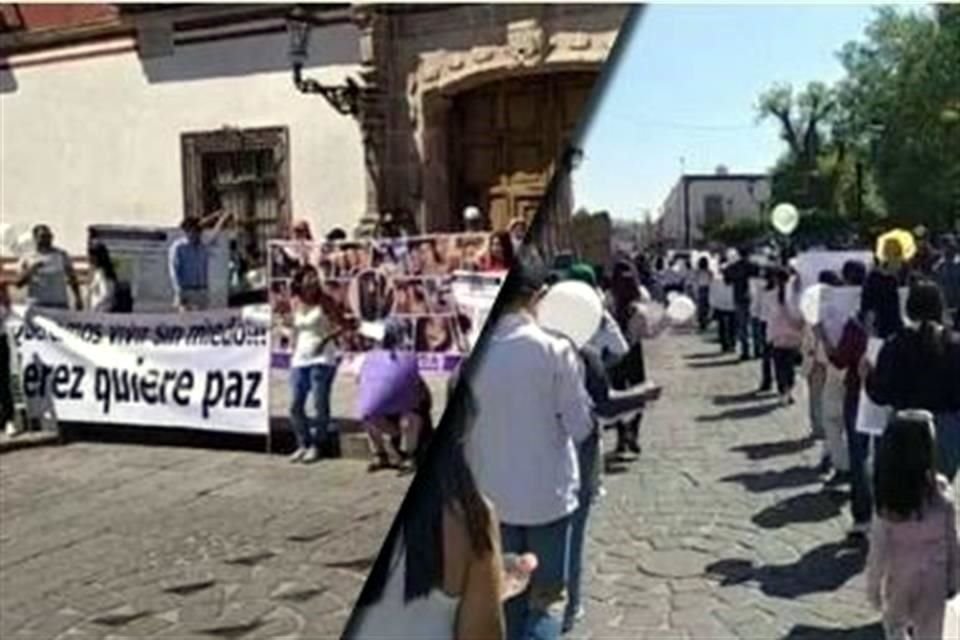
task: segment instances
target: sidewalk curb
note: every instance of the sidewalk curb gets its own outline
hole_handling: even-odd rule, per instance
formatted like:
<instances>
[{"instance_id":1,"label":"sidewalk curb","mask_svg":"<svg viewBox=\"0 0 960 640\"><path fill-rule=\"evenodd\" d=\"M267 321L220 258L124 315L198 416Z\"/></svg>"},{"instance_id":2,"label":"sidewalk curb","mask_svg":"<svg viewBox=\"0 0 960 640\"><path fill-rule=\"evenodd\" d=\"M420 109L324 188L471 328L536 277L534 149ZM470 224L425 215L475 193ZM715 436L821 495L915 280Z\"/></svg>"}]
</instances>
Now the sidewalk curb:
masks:
<instances>
[{"instance_id":1,"label":"sidewalk curb","mask_svg":"<svg viewBox=\"0 0 960 640\"><path fill-rule=\"evenodd\" d=\"M28 432L12 437L0 433L0 455L22 449L60 444L60 434L53 432Z\"/></svg>"}]
</instances>

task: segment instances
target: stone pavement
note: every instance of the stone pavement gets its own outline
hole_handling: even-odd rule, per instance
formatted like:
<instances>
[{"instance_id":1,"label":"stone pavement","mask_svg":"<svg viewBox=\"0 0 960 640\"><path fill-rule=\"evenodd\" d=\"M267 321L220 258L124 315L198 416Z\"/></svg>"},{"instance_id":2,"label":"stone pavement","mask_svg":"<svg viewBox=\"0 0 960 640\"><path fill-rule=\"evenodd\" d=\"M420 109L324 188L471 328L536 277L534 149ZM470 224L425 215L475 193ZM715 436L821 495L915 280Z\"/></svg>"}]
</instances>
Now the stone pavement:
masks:
<instances>
[{"instance_id":1,"label":"stone pavement","mask_svg":"<svg viewBox=\"0 0 960 640\"><path fill-rule=\"evenodd\" d=\"M759 382L759 363L738 364L702 338L692 335L663 337L648 344L648 372L666 387L662 399L646 414L641 433L642 457L631 464L609 464L605 484L607 492L592 515L587 552L586 618L570 636L576 638L631 638L882 639L878 614L867 605L862 574L864 552L843 543L850 521L846 488L827 488L815 470L821 446L806 439L805 398L794 408L778 409L775 397L752 397ZM960 638L955 616L947 638Z\"/></svg>"},{"instance_id":2,"label":"stone pavement","mask_svg":"<svg viewBox=\"0 0 960 640\"><path fill-rule=\"evenodd\" d=\"M195 449L81 443L64 446L16 451L0 456L0 638L41 640L99 638L337 638L408 483L391 473L368 475L361 461L327 461L312 466L290 465L280 456Z\"/></svg>"}]
</instances>

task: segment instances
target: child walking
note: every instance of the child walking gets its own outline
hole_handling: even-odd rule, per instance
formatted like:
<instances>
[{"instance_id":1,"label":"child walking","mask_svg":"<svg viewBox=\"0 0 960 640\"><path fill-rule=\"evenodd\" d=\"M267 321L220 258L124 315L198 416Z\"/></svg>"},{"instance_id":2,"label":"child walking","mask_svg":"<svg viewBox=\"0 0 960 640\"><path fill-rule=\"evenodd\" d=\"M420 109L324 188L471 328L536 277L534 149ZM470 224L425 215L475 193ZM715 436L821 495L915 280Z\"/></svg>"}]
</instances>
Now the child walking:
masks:
<instances>
[{"instance_id":1,"label":"child walking","mask_svg":"<svg viewBox=\"0 0 960 640\"><path fill-rule=\"evenodd\" d=\"M935 471L935 441L933 415L922 411L905 411L897 413L879 442L874 479L877 514L873 524L867 568L868 595L872 604L883 611L883 621L887 640L942 640L946 602L956 593L958 586L958 544L955 507L948 482Z\"/></svg>"}]
</instances>

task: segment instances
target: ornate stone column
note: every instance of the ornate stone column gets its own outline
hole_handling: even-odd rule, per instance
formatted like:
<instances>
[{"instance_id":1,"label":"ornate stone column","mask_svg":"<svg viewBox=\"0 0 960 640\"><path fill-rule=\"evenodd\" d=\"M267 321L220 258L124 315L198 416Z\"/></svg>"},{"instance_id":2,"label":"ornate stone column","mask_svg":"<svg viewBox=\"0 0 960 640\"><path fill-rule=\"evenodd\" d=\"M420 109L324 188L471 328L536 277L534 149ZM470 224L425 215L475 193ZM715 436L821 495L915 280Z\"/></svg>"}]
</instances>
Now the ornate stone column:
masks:
<instances>
[{"instance_id":1,"label":"ornate stone column","mask_svg":"<svg viewBox=\"0 0 960 640\"><path fill-rule=\"evenodd\" d=\"M373 7L360 5L354 9L354 20L360 30L361 78L363 86L361 93L358 118L361 129L364 152L366 191L366 201L363 224L368 224L378 219L387 208L385 201L385 180L388 78L386 72L389 54L390 39L389 18Z\"/></svg>"}]
</instances>

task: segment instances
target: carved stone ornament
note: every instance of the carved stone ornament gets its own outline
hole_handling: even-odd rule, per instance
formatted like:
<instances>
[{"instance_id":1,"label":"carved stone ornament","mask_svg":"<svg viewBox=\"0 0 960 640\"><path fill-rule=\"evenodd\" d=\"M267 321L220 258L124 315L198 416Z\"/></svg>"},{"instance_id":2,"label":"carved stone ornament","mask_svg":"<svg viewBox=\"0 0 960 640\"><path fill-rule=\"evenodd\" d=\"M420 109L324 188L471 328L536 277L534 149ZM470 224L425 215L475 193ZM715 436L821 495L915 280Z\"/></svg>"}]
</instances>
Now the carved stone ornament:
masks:
<instances>
[{"instance_id":1,"label":"carved stone ornament","mask_svg":"<svg viewBox=\"0 0 960 640\"><path fill-rule=\"evenodd\" d=\"M524 65L534 65L542 61L546 54L546 40L543 28L535 20L526 20L509 24L507 28L507 41L510 52L514 59Z\"/></svg>"}]
</instances>

